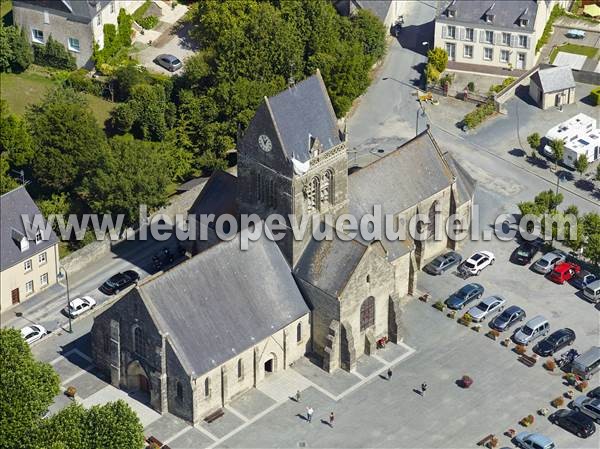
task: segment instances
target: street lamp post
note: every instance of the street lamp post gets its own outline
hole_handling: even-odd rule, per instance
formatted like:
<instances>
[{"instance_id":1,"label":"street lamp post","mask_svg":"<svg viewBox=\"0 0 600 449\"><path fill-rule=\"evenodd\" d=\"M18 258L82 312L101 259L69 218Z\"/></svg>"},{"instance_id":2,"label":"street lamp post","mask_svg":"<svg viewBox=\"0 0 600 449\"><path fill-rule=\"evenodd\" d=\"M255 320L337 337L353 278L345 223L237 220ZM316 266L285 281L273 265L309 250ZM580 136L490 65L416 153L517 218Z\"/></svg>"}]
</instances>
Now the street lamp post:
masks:
<instances>
[{"instance_id":1,"label":"street lamp post","mask_svg":"<svg viewBox=\"0 0 600 449\"><path fill-rule=\"evenodd\" d=\"M66 269L62 266L61 266L59 270L60 275L65 277L67 292L67 309L66 307L67 314L69 321L69 328L68 332L72 334L72 322L71 315L69 310L70 300L69 284L68 277L68 273Z\"/></svg>"}]
</instances>

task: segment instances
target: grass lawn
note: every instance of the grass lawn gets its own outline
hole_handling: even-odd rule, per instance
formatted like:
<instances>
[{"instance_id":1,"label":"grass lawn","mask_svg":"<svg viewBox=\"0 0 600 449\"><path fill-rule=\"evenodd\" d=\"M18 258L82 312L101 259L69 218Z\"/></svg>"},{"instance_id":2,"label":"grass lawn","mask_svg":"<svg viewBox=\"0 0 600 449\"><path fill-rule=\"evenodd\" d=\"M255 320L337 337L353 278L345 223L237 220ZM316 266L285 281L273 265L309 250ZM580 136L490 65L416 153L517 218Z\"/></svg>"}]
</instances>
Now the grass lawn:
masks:
<instances>
[{"instance_id":1,"label":"grass lawn","mask_svg":"<svg viewBox=\"0 0 600 449\"><path fill-rule=\"evenodd\" d=\"M550 57L550 61L552 64L558 52L563 52L586 56L593 59L597 59L598 53L598 49L594 47L572 44L564 44L564 45L554 48L551 53Z\"/></svg>"},{"instance_id":2,"label":"grass lawn","mask_svg":"<svg viewBox=\"0 0 600 449\"><path fill-rule=\"evenodd\" d=\"M4 73L0 74L0 94L1 98L7 101L11 111L20 114L25 113L29 105L39 102L48 90L57 84L56 82L44 75L29 70L23 73L19 74ZM88 101L90 108L101 126L104 127L104 123L108 118L111 111L115 106L115 104L93 95L89 94L84 94Z\"/></svg>"}]
</instances>

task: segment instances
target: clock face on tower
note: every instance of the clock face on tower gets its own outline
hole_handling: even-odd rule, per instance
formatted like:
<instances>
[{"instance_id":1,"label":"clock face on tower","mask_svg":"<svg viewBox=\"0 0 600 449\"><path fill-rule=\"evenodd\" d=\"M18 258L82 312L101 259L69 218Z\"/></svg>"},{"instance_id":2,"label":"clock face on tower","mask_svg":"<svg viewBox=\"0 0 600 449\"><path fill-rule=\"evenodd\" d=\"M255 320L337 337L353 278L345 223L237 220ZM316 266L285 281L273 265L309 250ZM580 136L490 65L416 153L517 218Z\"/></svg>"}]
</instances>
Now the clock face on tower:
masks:
<instances>
[{"instance_id":1,"label":"clock face on tower","mask_svg":"<svg viewBox=\"0 0 600 449\"><path fill-rule=\"evenodd\" d=\"M272 144L270 139L266 134L265 136L264 134L259 136L258 140L259 146L263 151L267 152L271 151L272 147Z\"/></svg>"}]
</instances>

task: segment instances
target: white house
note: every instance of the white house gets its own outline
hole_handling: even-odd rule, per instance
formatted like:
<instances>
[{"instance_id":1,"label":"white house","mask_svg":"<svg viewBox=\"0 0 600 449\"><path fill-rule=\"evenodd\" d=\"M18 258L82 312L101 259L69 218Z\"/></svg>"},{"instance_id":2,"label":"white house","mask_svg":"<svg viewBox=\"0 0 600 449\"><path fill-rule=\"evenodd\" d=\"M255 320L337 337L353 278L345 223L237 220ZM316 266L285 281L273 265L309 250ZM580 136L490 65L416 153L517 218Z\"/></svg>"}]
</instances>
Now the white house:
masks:
<instances>
[{"instance_id":1,"label":"white house","mask_svg":"<svg viewBox=\"0 0 600 449\"><path fill-rule=\"evenodd\" d=\"M582 113L580 113L567 120L551 128L545 135L546 143L543 148L543 152L548 156L552 156L553 152L549 144L552 140L558 139L563 140L565 148L563 163L573 169L575 162L581 154L586 154L590 163L599 158L599 131L597 127L597 120Z\"/></svg>"}]
</instances>

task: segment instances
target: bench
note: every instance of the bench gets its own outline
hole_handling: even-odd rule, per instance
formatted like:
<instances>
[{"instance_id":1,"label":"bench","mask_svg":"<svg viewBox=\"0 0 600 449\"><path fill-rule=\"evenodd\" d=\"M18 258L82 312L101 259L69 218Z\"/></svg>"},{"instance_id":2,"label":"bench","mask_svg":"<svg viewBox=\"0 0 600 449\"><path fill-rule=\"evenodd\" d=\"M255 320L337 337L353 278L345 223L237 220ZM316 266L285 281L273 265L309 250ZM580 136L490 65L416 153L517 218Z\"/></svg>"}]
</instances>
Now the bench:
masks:
<instances>
[{"instance_id":1,"label":"bench","mask_svg":"<svg viewBox=\"0 0 600 449\"><path fill-rule=\"evenodd\" d=\"M529 367L533 367L536 363L538 359L534 356L530 356L525 354L522 354L519 358L518 360L525 365Z\"/></svg>"},{"instance_id":2,"label":"bench","mask_svg":"<svg viewBox=\"0 0 600 449\"><path fill-rule=\"evenodd\" d=\"M206 423L210 423L214 421L223 416L224 416L224 412L223 409L218 409L218 410L208 415L204 418L204 420Z\"/></svg>"}]
</instances>

